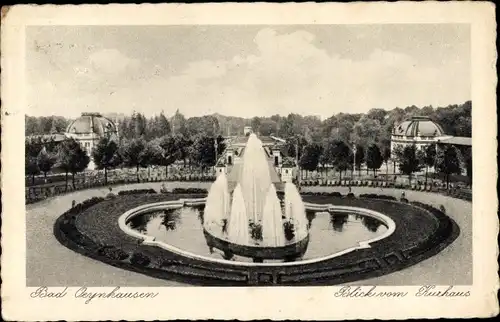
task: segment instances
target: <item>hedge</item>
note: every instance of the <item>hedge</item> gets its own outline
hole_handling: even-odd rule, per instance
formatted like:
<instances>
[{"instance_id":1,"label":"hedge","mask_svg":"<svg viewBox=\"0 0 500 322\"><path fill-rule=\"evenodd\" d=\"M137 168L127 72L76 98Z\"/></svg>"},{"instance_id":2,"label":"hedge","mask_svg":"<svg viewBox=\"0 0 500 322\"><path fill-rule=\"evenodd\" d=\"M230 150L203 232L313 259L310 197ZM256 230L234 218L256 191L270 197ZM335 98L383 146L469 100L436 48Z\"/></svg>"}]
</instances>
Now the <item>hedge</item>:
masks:
<instances>
[{"instance_id":1,"label":"hedge","mask_svg":"<svg viewBox=\"0 0 500 322\"><path fill-rule=\"evenodd\" d=\"M370 198L377 199L392 200L396 200L398 199L392 196L383 195L373 194L360 194L359 198Z\"/></svg>"},{"instance_id":2,"label":"hedge","mask_svg":"<svg viewBox=\"0 0 500 322\"><path fill-rule=\"evenodd\" d=\"M126 190L120 191L119 190L118 195L125 195L144 194L154 194L158 193L154 189L150 188L151 189L140 189Z\"/></svg>"},{"instance_id":3,"label":"hedge","mask_svg":"<svg viewBox=\"0 0 500 322\"><path fill-rule=\"evenodd\" d=\"M172 191L172 193L177 194L204 194L208 193L207 189L201 188L174 188Z\"/></svg>"}]
</instances>

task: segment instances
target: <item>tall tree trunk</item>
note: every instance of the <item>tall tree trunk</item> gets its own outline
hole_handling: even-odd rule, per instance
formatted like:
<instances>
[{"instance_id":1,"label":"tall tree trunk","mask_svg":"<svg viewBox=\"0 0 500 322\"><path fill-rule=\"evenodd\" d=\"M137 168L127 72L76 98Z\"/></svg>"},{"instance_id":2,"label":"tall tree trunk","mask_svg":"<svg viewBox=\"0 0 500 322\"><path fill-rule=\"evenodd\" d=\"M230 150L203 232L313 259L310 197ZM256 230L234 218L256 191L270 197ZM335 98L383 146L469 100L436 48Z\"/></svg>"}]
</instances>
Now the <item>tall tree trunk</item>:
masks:
<instances>
[{"instance_id":1,"label":"tall tree trunk","mask_svg":"<svg viewBox=\"0 0 500 322\"><path fill-rule=\"evenodd\" d=\"M166 165L165 168L165 179L168 175L168 165Z\"/></svg>"},{"instance_id":2,"label":"tall tree trunk","mask_svg":"<svg viewBox=\"0 0 500 322\"><path fill-rule=\"evenodd\" d=\"M75 174L76 173L72 172L72 183L73 189L76 189L75 182Z\"/></svg>"},{"instance_id":3,"label":"tall tree trunk","mask_svg":"<svg viewBox=\"0 0 500 322\"><path fill-rule=\"evenodd\" d=\"M139 176L139 165L137 165L136 168L136 173L137 183L141 182L140 181Z\"/></svg>"},{"instance_id":4,"label":"tall tree trunk","mask_svg":"<svg viewBox=\"0 0 500 322\"><path fill-rule=\"evenodd\" d=\"M339 170L339 180L342 181L342 170Z\"/></svg>"},{"instance_id":5,"label":"tall tree trunk","mask_svg":"<svg viewBox=\"0 0 500 322\"><path fill-rule=\"evenodd\" d=\"M407 176L409 176L409 185L411 189L412 174L411 173Z\"/></svg>"},{"instance_id":6,"label":"tall tree trunk","mask_svg":"<svg viewBox=\"0 0 500 322\"><path fill-rule=\"evenodd\" d=\"M67 191L68 181L68 172L66 169L65 176L65 184L66 182L65 187L65 191ZM34 180L34 177L33 178Z\"/></svg>"},{"instance_id":7,"label":"tall tree trunk","mask_svg":"<svg viewBox=\"0 0 500 322\"><path fill-rule=\"evenodd\" d=\"M428 166L426 165L425 180L425 187L427 187L428 179Z\"/></svg>"},{"instance_id":8,"label":"tall tree trunk","mask_svg":"<svg viewBox=\"0 0 500 322\"><path fill-rule=\"evenodd\" d=\"M105 184L106 186L108 182L107 179L107 167L104 167L105 180Z\"/></svg>"},{"instance_id":9,"label":"tall tree trunk","mask_svg":"<svg viewBox=\"0 0 500 322\"><path fill-rule=\"evenodd\" d=\"M396 174L396 163L397 162L393 161L393 174Z\"/></svg>"},{"instance_id":10,"label":"tall tree trunk","mask_svg":"<svg viewBox=\"0 0 500 322\"><path fill-rule=\"evenodd\" d=\"M36 184L35 183L35 174L33 174L32 177L32 185ZM66 180L67 182L67 179Z\"/></svg>"}]
</instances>

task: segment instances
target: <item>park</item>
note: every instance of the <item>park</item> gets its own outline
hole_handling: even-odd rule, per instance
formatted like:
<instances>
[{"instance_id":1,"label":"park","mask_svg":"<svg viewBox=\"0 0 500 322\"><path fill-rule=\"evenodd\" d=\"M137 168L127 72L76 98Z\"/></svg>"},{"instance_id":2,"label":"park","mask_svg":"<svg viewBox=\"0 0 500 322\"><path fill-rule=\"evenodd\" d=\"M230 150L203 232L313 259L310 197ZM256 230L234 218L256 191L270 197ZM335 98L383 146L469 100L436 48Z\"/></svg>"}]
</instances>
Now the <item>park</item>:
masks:
<instances>
[{"instance_id":1,"label":"park","mask_svg":"<svg viewBox=\"0 0 500 322\"><path fill-rule=\"evenodd\" d=\"M323 119L295 114L247 119L215 115L186 118L178 111L169 118L162 113L148 119L140 113L119 117L86 112L75 120L53 117L26 117L25 178L27 229L27 285L120 285L124 286L197 285L322 285L369 282L374 285L445 284L468 284L472 282L472 191L471 102L439 108L413 106L391 110L373 109L365 114L339 114ZM458 265L447 265L452 260Z\"/></svg>"}]
</instances>

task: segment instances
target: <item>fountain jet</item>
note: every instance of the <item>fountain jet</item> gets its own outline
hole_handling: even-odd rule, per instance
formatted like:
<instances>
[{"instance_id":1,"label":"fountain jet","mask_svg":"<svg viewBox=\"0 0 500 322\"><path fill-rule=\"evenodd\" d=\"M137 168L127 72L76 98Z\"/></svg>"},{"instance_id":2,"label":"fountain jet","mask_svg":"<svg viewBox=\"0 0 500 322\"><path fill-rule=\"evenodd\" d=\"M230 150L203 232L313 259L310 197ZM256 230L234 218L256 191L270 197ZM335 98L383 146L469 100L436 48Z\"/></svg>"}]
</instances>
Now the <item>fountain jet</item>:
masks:
<instances>
[{"instance_id":1,"label":"fountain jet","mask_svg":"<svg viewBox=\"0 0 500 322\"><path fill-rule=\"evenodd\" d=\"M233 193L233 199L231 208L230 219L229 217L228 238L233 242L241 245L245 245L249 244L249 223L246 209L242 192L241 185L238 183Z\"/></svg>"},{"instance_id":2,"label":"fountain jet","mask_svg":"<svg viewBox=\"0 0 500 322\"><path fill-rule=\"evenodd\" d=\"M243 164L241 174L239 181L241 186L249 219L256 223L262 221L265 198L269 188L272 184L271 177L269 171L269 164L262 146L262 143L255 134L251 134L248 139L245 149L243 159Z\"/></svg>"},{"instance_id":3,"label":"fountain jet","mask_svg":"<svg viewBox=\"0 0 500 322\"><path fill-rule=\"evenodd\" d=\"M295 239L299 240L307 236L308 232L307 226L308 222L306 215L305 207L297 188L293 183L287 182L285 185L285 215L286 219L291 221L294 225L295 231Z\"/></svg>"},{"instance_id":4,"label":"fountain jet","mask_svg":"<svg viewBox=\"0 0 500 322\"><path fill-rule=\"evenodd\" d=\"M228 219L229 215L230 206L230 197L228 189L228 184L226 175L222 172L217 178L210 188L207 198L206 204L204 212L204 225L206 229L213 230L218 227L222 227L224 219Z\"/></svg>"},{"instance_id":5,"label":"fountain jet","mask_svg":"<svg viewBox=\"0 0 500 322\"><path fill-rule=\"evenodd\" d=\"M279 199L278 199L274 185L270 185L268 191L265 201L263 211L262 232L264 244L266 246L275 247L284 246L285 242L281 208Z\"/></svg>"}]
</instances>

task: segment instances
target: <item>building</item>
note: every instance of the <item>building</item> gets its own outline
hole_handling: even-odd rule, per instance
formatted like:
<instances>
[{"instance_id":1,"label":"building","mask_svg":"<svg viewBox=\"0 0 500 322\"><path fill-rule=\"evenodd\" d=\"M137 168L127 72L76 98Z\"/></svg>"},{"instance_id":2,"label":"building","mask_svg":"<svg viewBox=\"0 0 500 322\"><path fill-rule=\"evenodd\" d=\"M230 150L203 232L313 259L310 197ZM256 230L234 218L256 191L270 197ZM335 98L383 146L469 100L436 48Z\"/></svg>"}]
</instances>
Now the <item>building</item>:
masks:
<instances>
[{"instance_id":1,"label":"building","mask_svg":"<svg viewBox=\"0 0 500 322\"><path fill-rule=\"evenodd\" d=\"M287 158L283 153L283 147L286 142L285 140L275 137L269 136L258 136L261 141L270 167L275 170L272 174L273 182L283 182L292 180L291 176L295 173L295 169L296 165L292 158ZM236 182L238 178L240 169L245 151L245 147L248 139L248 133L243 136L227 138L225 139L226 148L223 153L218 159L214 168L217 175L224 173L228 175L228 182ZM288 162L284 163L284 159L289 159Z\"/></svg>"},{"instance_id":2,"label":"building","mask_svg":"<svg viewBox=\"0 0 500 322\"><path fill-rule=\"evenodd\" d=\"M403 149L407 146L415 145L417 149L423 149L431 144L435 144L437 152L445 146L452 145L456 148L463 151L464 148L470 148L472 145L472 138L468 137L462 137L447 135L439 124L433 121L429 117L416 116L395 126L391 136L391 159L396 160L395 152L399 147ZM462 167L462 173L466 173L465 167Z\"/></svg>"},{"instance_id":3,"label":"building","mask_svg":"<svg viewBox=\"0 0 500 322\"><path fill-rule=\"evenodd\" d=\"M86 151L89 156L92 156L93 150L101 138L106 137L116 140L118 140L118 133L116 125L113 121L105 117L98 113L82 113L80 117L71 122L66 129L65 136L74 139L81 144L82 148ZM88 168L93 169L95 164L91 161Z\"/></svg>"},{"instance_id":4,"label":"building","mask_svg":"<svg viewBox=\"0 0 500 322\"><path fill-rule=\"evenodd\" d=\"M431 144L436 144L441 139L448 137L441 126L427 117L416 116L395 126L392 132L391 139L391 157L394 158L395 150L399 147L403 149L407 146L415 144L418 149L422 149Z\"/></svg>"},{"instance_id":5,"label":"building","mask_svg":"<svg viewBox=\"0 0 500 322\"><path fill-rule=\"evenodd\" d=\"M250 126L245 126L244 129L244 135L247 136L251 134L252 133L253 133L252 127Z\"/></svg>"}]
</instances>

